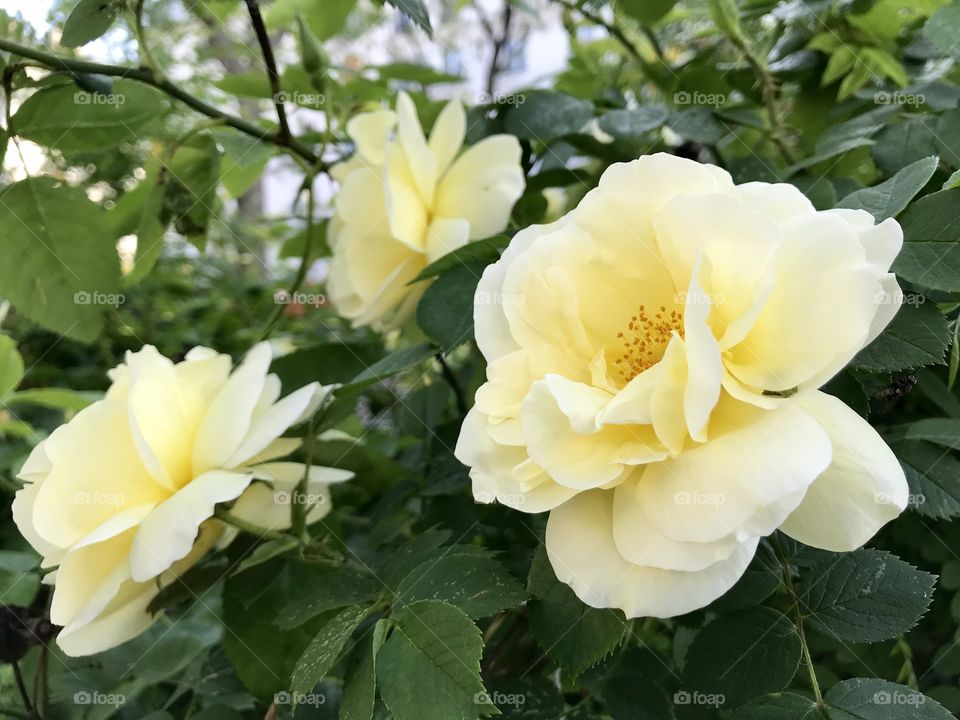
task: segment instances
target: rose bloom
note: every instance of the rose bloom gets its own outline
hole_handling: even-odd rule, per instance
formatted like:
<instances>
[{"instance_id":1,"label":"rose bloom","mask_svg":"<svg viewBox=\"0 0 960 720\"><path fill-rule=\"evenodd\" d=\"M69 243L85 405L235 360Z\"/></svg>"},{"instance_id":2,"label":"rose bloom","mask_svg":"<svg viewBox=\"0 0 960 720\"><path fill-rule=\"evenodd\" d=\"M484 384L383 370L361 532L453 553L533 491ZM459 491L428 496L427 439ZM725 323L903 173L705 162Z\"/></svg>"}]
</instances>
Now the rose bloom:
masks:
<instances>
[{"instance_id":1,"label":"rose bloom","mask_svg":"<svg viewBox=\"0 0 960 720\"><path fill-rule=\"evenodd\" d=\"M13 517L21 533L43 557L42 566L57 568L44 579L55 584L50 612L51 622L64 627L56 641L67 655L87 655L115 646L141 633L157 619L146 608L156 594L218 543L233 538L232 530L213 517L216 504L235 501L232 512L247 521L272 530L289 527L289 495L307 471L302 463L276 461L299 447L301 440L279 436L312 413L325 393L315 382L280 399L280 380L268 371L271 360L270 345L261 342L231 374L231 358L200 346L190 351L183 362L175 364L147 345L109 373L112 383L104 398L87 407L34 448L18 476L26 482L13 501ZM331 510L327 484L351 478L350 472L313 466L307 489L315 504L307 519L315 521Z\"/></svg>"},{"instance_id":2,"label":"rose bloom","mask_svg":"<svg viewBox=\"0 0 960 720\"><path fill-rule=\"evenodd\" d=\"M488 137L460 153L467 129L464 108L457 99L447 104L436 120L428 141L425 137L412 100L402 91L397 97L397 111L380 111L356 115L347 123L347 131L357 147L354 157L334 168L332 174L341 183L328 233L332 253L327 290L338 312L357 326L373 324L396 325L409 317L426 284L406 285L429 263L472 240L493 236L506 228L513 205L525 189L524 177L520 161L521 149L516 138L505 134Z\"/></svg>"},{"instance_id":3,"label":"rose bloom","mask_svg":"<svg viewBox=\"0 0 960 720\"><path fill-rule=\"evenodd\" d=\"M867 422L837 399L817 390L887 326L903 299L890 267L902 244L902 230L892 218L878 224L864 210L819 211L791 184L734 183L724 170L661 153L610 167L575 210L551 225L530 227L517 234L499 261L487 268L478 287L474 310L477 342L488 363L487 377L462 428L455 455L470 467L475 498L533 513L549 511L545 545L554 570L589 606L621 608L628 616L670 617L701 608L723 594L742 576L762 537L777 529L808 545L834 551L857 549L906 507L908 485L897 459Z\"/></svg>"}]
</instances>

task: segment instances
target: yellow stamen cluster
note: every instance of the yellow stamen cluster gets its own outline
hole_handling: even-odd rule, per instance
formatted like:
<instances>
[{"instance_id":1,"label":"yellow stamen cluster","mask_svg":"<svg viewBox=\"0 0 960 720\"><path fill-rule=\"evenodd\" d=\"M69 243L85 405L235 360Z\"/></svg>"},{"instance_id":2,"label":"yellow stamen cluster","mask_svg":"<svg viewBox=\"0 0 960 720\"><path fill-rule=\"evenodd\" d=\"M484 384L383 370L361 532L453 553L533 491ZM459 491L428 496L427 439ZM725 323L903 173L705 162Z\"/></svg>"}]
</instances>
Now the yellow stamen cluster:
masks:
<instances>
[{"instance_id":1,"label":"yellow stamen cluster","mask_svg":"<svg viewBox=\"0 0 960 720\"><path fill-rule=\"evenodd\" d=\"M657 312L651 318L642 303L637 313L631 316L626 330L616 334L622 348L622 353L614 363L616 373L624 382L628 382L641 373L659 362L674 332L683 336L683 315L673 309L668 315L666 306L660 306Z\"/></svg>"}]
</instances>

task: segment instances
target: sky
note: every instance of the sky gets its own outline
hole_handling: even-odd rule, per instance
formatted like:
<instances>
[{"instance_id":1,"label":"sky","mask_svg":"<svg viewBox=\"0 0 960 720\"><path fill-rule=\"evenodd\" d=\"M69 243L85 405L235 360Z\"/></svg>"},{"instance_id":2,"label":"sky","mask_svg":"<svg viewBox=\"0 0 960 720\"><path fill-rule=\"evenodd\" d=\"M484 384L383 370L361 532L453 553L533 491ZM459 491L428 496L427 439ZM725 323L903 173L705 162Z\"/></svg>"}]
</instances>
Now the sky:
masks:
<instances>
[{"instance_id":1,"label":"sky","mask_svg":"<svg viewBox=\"0 0 960 720\"><path fill-rule=\"evenodd\" d=\"M37 29L41 31L47 27L46 19L53 4L52 0L0 0L0 9L12 14L19 12L24 18Z\"/></svg>"}]
</instances>

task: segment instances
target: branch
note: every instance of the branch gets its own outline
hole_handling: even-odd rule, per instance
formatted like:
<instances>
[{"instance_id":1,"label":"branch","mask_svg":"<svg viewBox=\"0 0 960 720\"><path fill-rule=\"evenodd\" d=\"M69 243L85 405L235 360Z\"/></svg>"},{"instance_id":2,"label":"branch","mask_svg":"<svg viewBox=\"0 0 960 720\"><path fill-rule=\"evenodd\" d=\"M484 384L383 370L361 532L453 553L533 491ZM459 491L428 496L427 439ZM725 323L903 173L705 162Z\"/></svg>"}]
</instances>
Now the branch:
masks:
<instances>
[{"instance_id":1,"label":"branch","mask_svg":"<svg viewBox=\"0 0 960 720\"><path fill-rule=\"evenodd\" d=\"M60 56L34 49L0 38L0 49L32 60L51 70L102 75L135 80L151 86L182 102L194 110L211 118L221 120L227 125L258 140L269 143L300 157L322 172L328 168L322 163L315 153L292 137L286 137L257 126L206 103L168 80L159 77L147 67L127 67L89 62Z\"/></svg>"},{"instance_id":2,"label":"branch","mask_svg":"<svg viewBox=\"0 0 960 720\"><path fill-rule=\"evenodd\" d=\"M288 142L292 136L290 130L285 110L279 75L270 39L265 26L259 7L258 0L246 0L246 4L257 39L260 46L265 63L280 127L278 137Z\"/></svg>"},{"instance_id":3,"label":"branch","mask_svg":"<svg viewBox=\"0 0 960 720\"><path fill-rule=\"evenodd\" d=\"M579 5L573 0L553 0L560 5L572 11L578 12L589 21L602 27L625 48L628 52L641 66L648 77L656 83L656 72L652 64L644 58L637 47L627 36L623 29L614 22L607 22L599 13ZM662 63L666 66L660 46L650 29L644 28L645 35L651 43Z\"/></svg>"},{"instance_id":4,"label":"branch","mask_svg":"<svg viewBox=\"0 0 960 720\"><path fill-rule=\"evenodd\" d=\"M746 39L738 32L732 32L726 34L735 47L741 52L752 70L761 90L763 103L766 109L771 128L770 136L787 165L792 165L795 161L787 140L789 134L786 121L781 112L779 104L779 88L777 83L763 59L758 57L749 45Z\"/></svg>"}]
</instances>

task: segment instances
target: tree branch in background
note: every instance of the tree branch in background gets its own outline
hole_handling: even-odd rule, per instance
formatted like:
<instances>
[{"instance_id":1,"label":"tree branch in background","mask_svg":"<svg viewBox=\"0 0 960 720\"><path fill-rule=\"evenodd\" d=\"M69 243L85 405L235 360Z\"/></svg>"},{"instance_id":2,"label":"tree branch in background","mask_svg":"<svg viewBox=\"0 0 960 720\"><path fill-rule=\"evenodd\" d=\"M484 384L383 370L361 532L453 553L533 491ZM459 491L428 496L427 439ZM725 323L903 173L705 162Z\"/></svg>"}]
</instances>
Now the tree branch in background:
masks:
<instances>
[{"instance_id":1,"label":"tree branch in background","mask_svg":"<svg viewBox=\"0 0 960 720\"><path fill-rule=\"evenodd\" d=\"M150 69L145 67L127 67L89 62L60 56L31 48L0 38L0 49L33 60L49 70L95 74L135 80L151 86L182 102L194 110L214 119L221 119L227 125L243 133L286 150L308 162L319 171L325 171L327 167L314 152L293 138L259 127L208 104L166 79L160 78Z\"/></svg>"},{"instance_id":2,"label":"tree branch in background","mask_svg":"<svg viewBox=\"0 0 960 720\"><path fill-rule=\"evenodd\" d=\"M258 0L246 0L246 4L256 36L262 52L267 71L280 128L278 136L288 141L292 136L290 130L283 100L280 78L270 40L259 7Z\"/></svg>"},{"instance_id":3,"label":"tree branch in background","mask_svg":"<svg viewBox=\"0 0 960 720\"><path fill-rule=\"evenodd\" d=\"M655 67L644 58L638 47L626 34L622 27L614 22L608 22L598 13L571 0L553 0L563 7L569 10L577 12L591 22L602 27L627 50L630 55L641 65L645 75L656 83L657 75ZM653 47L658 59L663 65L667 66L659 44L652 32L647 28L643 28L643 33Z\"/></svg>"},{"instance_id":4,"label":"tree branch in background","mask_svg":"<svg viewBox=\"0 0 960 720\"><path fill-rule=\"evenodd\" d=\"M510 0L505 0L504 9L502 16L502 28L500 32L496 32L491 22L477 2L473 6L487 37L492 43L493 50L492 57L487 76L486 92L490 99L493 95L495 90L497 76L502 68L500 66L500 58L502 50L509 39L513 11Z\"/></svg>"}]
</instances>

